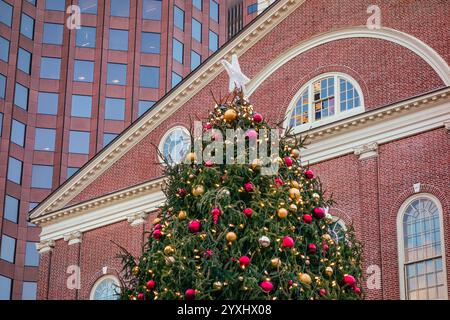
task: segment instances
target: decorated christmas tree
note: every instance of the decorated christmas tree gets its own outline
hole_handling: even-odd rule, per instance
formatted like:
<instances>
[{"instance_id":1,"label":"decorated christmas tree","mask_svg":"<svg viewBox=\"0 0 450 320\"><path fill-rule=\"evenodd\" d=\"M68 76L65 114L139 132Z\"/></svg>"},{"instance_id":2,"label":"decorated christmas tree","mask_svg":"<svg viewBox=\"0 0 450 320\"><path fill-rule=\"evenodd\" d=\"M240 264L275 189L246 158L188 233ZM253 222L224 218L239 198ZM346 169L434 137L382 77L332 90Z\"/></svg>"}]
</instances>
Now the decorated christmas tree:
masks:
<instances>
[{"instance_id":1,"label":"decorated christmas tree","mask_svg":"<svg viewBox=\"0 0 450 320\"><path fill-rule=\"evenodd\" d=\"M191 150L186 156L186 162L175 164L166 158L165 173L167 180L165 190L166 200L153 223L147 242L140 257L134 257L127 253L123 253L124 273L121 295L123 299L153 300L160 299L237 299L241 300L260 299L360 299L362 295L358 282L361 276L361 247L355 236L351 226L334 234L331 230L335 221L327 212L334 201L327 199L319 179L311 169L301 165L300 156L304 141L289 134L289 130L278 140L277 130L272 129L261 114L257 113L238 87L229 99L219 100L202 126L200 138L192 133ZM245 146L240 149L235 143ZM268 146L265 151L262 145Z\"/></svg>"}]
</instances>

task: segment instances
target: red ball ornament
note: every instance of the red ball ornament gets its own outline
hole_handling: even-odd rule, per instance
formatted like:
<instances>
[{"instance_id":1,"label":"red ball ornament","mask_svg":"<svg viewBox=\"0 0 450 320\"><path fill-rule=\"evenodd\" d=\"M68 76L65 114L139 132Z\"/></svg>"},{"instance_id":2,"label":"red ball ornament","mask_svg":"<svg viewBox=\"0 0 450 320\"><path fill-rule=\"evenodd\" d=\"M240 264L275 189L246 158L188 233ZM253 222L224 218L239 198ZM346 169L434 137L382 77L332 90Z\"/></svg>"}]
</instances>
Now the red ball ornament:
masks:
<instances>
[{"instance_id":1,"label":"red ball ornament","mask_svg":"<svg viewBox=\"0 0 450 320\"><path fill-rule=\"evenodd\" d=\"M138 293L137 298L139 300L144 300L144 296L145 297L144 293Z\"/></svg>"},{"instance_id":2,"label":"red ball ornament","mask_svg":"<svg viewBox=\"0 0 450 320\"><path fill-rule=\"evenodd\" d=\"M313 213L316 218L319 219L323 219L325 216L325 210L323 208L317 207L313 209Z\"/></svg>"},{"instance_id":3,"label":"red ball ornament","mask_svg":"<svg viewBox=\"0 0 450 320\"><path fill-rule=\"evenodd\" d=\"M293 161L292 158L287 156L287 157L284 158L284 161L287 167L291 167L293 165Z\"/></svg>"},{"instance_id":4,"label":"red ball ornament","mask_svg":"<svg viewBox=\"0 0 450 320\"><path fill-rule=\"evenodd\" d=\"M154 280L149 280L146 285L146 286L148 290L152 290L154 289L156 284Z\"/></svg>"},{"instance_id":5,"label":"red ball ornament","mask_svg":"<svg viewBox=\"0 0 450 320\"><path fill-rule=\"evenodd\" d=\"M307 248L309 253L313 253L312 254L316 253L317 249L316 245L311 243L312 244L308 244Z\"/></svg>"},{"instance_id":6,"label":"red ball ornament","mask_svg":"<svg viewBox=\"0 0 450 320\"><path fill-rule=\"evenodd\" d=\"M155 224L157 225L154 225L153 229L156 230L161 229L161 225L159 224Z\"/></svg>"},{"instance_id":7,"label":"red ball ornament","mask_svg":"<svg viewBox=\"0 0 450 320\"><path fill-rule=\"evenodd\" d=\"M344 284L350 286L350 287L354 287L356 284L356 279L351 275L346 274L345 276L344 274L343 280Z\"/></svg>"},{"instance_id":8,"label":"red ball ornament","mask_svg":"<svg viewBox=\"0 0 450 320\"><path fill-rule=\"evenodd\" d=\"M293 284L293 280L289 280L288 282L289 286L292 286Z\"/></svg>"},{"instance_id":9,"label":"red ball ornament","mask_svg":"<svg viewBox=\"0 0 450 320\"><path fill-rule=\"evenodd\" d=\"M252 192L254 190L254 186L251 182L247 182L244 186L245 191L248 192Z\"/></svg>"},{"instance_id":10,"label":"red ball ornament","mask_svg":"<svg viewBox=\"0 0 450 320\"><path fill-rule=\"evenodd\" d=\"M294 247L295 242L294 242L293 238L289 237L290 236L286 236L283 238L282 247L285 248L290 248Z\"/></svg>"},{"instance_id":11,"label":"red ball ornament","mask_svg":"<svg viewBox=\"0 0 450 320\"><path fill-rule=\"evenodd\" d=\"M179 197L183 197L186 196L187 192L186 189L182 188L180 188L177 190L177 194Z\"/></svg>"},{"instance_id":12,"label":"red ball ornament","mask_svg":"<svg viewBox=\"0 0 450 320\"><path fill-rule=\"evenodd\" d=\"M263 116L261 114L257 113L256 112L253 116L253 121L257 123L259 123L263 121Z\"/></svg>"},{"instance_id":13,"label":"red ball ornament","mask_svg":"<svg viewBox=\"0 0 450 320\"><path fill-rule=\"evenodd\" d=\"M187 289L185 292L185 299L188 300L193 300L195 299L195 295L196 293L194 289Z\"/></svg>"},{"instance_id":14,"label":"red ball ornament","mask_svg":"<svg viewBox=\"0 0 450 320\"><path fill-rule=\"evenodd\" d=\"M221 210L220 209L216 207L211 210L211 214L213 217L214 224L217 224L218 220L218 218L221 214Z\"/></svg>"},{"instance_id":15,"label":"red ball ornament","mask_svg":"<svg viewBox=\"0 0 450 320\"><path fill-rule=\"evenodd\" d=\"M209 160L205 161L205 166L208 167L212 167L214 165L213 161Z\"/></svg>"},{"instance_id":16,"label":"red ball ornament","mask_svg":"<svg viewBox=\"0 0 450 320\"><path fill-rule=\"evenodd\" d=\"M240 256L239 263L241 268L243 268L247 267L250 263L250 258L247 256L242 256L241 258Z\"/></svg>"},{"instance_id":17,"label":"red ball ornament","mask_svg":"<svg viewBox=\"0 0 450 320\"><path fill-rule=\"evenodd\" d=\"M273 284L269 281L264 281L260 283L260 286L265 293L268 293L272 291L273 289Z\"/></svg>"},{"instance_id":18,"label":"red ball ornament","mask_svg":"<svg viewBox=\"0 0 450 320\"><path fill-rule=\"evenodd\" d=\"M314 177L314 172L311 170L306 170L304 173L306 178L309 179L313 179Z\"/></svg>"},{"instance_id":19,"label":"red ball ornament","mask_svg":"<svg viewBox=\"0 0 450 320\"><path fill-rule=\"evenodd\" d=\"M203 129L206 131L212 129L212 124L208 122L203 125Z\"/></svg>"},{"instance_id":20,"label":"red ball ornament","mask_svg":"<svg viewBox=\"0 0 450 320\"><path fill-rule=\"evenodd\" d=\"M208 258L212 257L213 253L214 252L210 249L209 249L205 251L204 256L206 258Z\"/></svg>"},{"instance_id":21,"label":"red ball ornament","mask_svg":"<svg viewBox=\"0 0 450 320\"><path fill-rule=\"evenodd\" d=\"M322 297L326 295L327 293L326 289L322 288L319 290L319 295Z\"/></svg>"},{"instance_id":22,"label":"red ball ornament","mask_svg":"<svg viewBox=\"0 0 450 320\"><path fill-rule=\"evenodd\" d=\"M247 217L250 218L252 216L253 212L254 211L250 208L246 208L243 210L243 214Z\"/></svg>"},{"instance_id":23,"label":"red ball ornament","mask_svg":"<svg viewBox=\"0 0 450 320\"><path fill-rule=\"evenodd\" d=\"M191 233L195 233L200 231L201 226L201 222L198 220L194 220L189 223L189 230Z\"/></svg>"},{"instance_id":24,"label":"red ball ornament","mask_svg":"<svg viewBox=\"0 0 450 320\"><path fill-rule=\"evenodd\" d=\"M160 229L157 229L153 231L152 236L155 239L160 239L162 237L162 233Z\"/></svg>"},{"instance_id":25,"label":"red ball ornament","mask_svg":"<svg viewBox=\"0 0 450 320\"><path fill-rule=\"evenodd\" d=\"M279 177L276 177L274 180L276 186L279 187L283 185L284 185L284 181Z\"/></svg>"},{"instance_id":26,"label":"red ball ornament","mask_svg":"<svg viewBox=\"0 0 450 320\"><path fill-rule=\"evenodd\" d=\"M361 289L360 288L355 286L354 289L355 294L360 295L361 293Z\"/></svg>"},{"instance_id":27,"label":"red ball ornament","mask_svg":"<svg viewBox=\"0 0 450 320\"><path fill-rule=\"evenodd\" d=\"M329 250L329 246L327 244L323 244L322 247L323 251L326 252Z\"/></svg>"},{"instance_id":28,"label":"red ball ornament","mask_svg":"<svg viewBox=\"0 0 450 320\"><path fill-rule=\"evenodd\" d=\"M253 129L249 129L246 133L246 137L248 137L250 139L256 139L258 135L258 133Z\"/></svg>"},{"instance_id":29,"label":"red ball ornament","mask_svg":"<svg viewBox=\"0 0 450 320\"><path fill-rule=\"evenodd\" d=\"M306 223L310 224L312 221L312 216L308 214L305 214L303 217L303 221Z\"/></svg>"}]
</instances>

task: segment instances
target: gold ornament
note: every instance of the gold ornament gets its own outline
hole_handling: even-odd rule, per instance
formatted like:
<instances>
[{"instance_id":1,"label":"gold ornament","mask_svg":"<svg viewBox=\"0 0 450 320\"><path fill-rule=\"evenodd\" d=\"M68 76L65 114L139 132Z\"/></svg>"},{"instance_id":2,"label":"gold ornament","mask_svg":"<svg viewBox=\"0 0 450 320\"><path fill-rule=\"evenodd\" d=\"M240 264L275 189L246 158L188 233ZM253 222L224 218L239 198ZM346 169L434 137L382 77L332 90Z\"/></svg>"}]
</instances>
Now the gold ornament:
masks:
<instances>
[{"instance_id":1,"label":"gold ornament","mask_svg":"<svg viewBox=\"0 0 450 320\"><path fill-rule=\"evenodd\" d=\"M300 282L304 284L309 285L312 283L312 279L311 278L308 274L304 273L299 273L299 278Z\"/></svg>"},{"instance_id":2,"label":"gold ornament","mask_svg":"<svg viewBox=\"0 0 450 320\"><path fill-rule=\"evenodd\" d=\"M166 257L165 260L166 264L170 265L174 263L175 263L175 258L171 256L170 257Z\"/></svg>"},{"instance_id":3,"label":"gold ornament","mask_svg":"<svg viewBox=\"0 0 450 320\"><path fill-rule=\"evenodd\" d=\"M325 272L327 276L331 277L333 273L333 269L330 267L326 267Z\"/></svg>"},{"instance_id":4,"label":"gold ornament","mask_svg":"<svg viewBox=\"0 0 450 320\"><path fill-rule=\"evenodd\" d=\"M291 179L290 184L292 188L296 188L298 189L300 187L298 182L294 180L292 180Z\"/></svg>"},{"instance_id":5,"label":"gold ornament","mask_svg":"<svg viewBox=\"0 0 450 320\"><path fill-rule=\"evenodd\" d=\"M196 159L196 154L193 152L191 152L186 155L186 160L189 162L194 162Z\"/></svg>"},{"instance_id":6,"label":"gold ornament","mask_svg":"<svg viewBox=\"0 0 450 320\"><path fill-rule=\"evenodd\" d=\"M200 196L204 194L205 190L204 191L204 186L202 185L198 185L194 187L192 191L192 194L197 197L198 196Z\"/></svg>"},{"instance_id":7,"label":"gold ornament","mask_svg":"<svg viewBox=\"0 0 450 320\"><path fill-rule=\"evenodd\" d=\"M181 210L178 215L179 220L185 220L187 218L187 214L186 211L182 210Z\"/></svg>"},{"instance_id":8,"label":"gold ornament","mask_svg":"<svg viewBox=\"0 0 450 320\"><path fill-rule=\"evenodd\" d=\"M250 164L251 169L255 170L259 170L260 169L262 165L262 161L259 159L254 159L251 164L251 166Z\"/></svg>"},{"instance_id":9,"label":"gold ornament","mask_svg":"<svg viewBox=\"0 0 450 320\"><path fill-rule=\"evenodd\" d=\"M292 199L298 199L300 197L300 193L299 189L295 188L290 188L289 191L289 197Z\"/></svg>"},{"instance_id":10,"label":"gold ornament","mask_svg":"<svg viewBox=\"0 0 450 320\"><path fill-rule=\"evenodd\" d=\"M213 283L213 289L216 290L221 290L223 286L222 282L218 281L217 281Z\"/></svg>"},{"instance_id":11,"label":"gold ornament","mask_svg":"<svg viewBox=\"0 0 450 320\"><path fill-rule=\"evenodd\" d=\"M288 213L288 212L285 208L281 208L279 209L278 209L277 213L279 218L283 219L287 217Z\"/></svg>"},{"instance_id":12,"label":"gold ornament","mask_svg":"<svg viewBox=\"0 0 450 320\"><path fill-rule=\"evenodd\" d=\"M297 149L292 149L291 154L291 156L295 158L299 158L300 156L300 151Z\"/></svg>"},{"instance_id":13,"label":"gold ornament","mask_svg":"<svg viewBox=\"0 0 450 320\"><path fill-rule=\"evenodd\" d=\"M281 260L278 258L275 258L271 259L271 264L273 268L279 268L281 265Z\"/></svg>"},{"instance_id":14,"label":"gold ornament","mask_svg":"<svg viewBox=\"0 0 450 320\"><path fill-rule=\"evenodd\" d=\"M139 267L137 266L136 266L132 268L132 273L134 276L138 276L138 275L140 271Z\"/></svg>"},{"instance_id":15,"label":"gold ornament","mask_svg":"<svg viewBox=\"0 0 450 320\"><path fill-rule=\"evenodd\" d=\"M226 235L226 239L228 242L232 242L236 241L237 237L237 235L233 232L228 232Z\"/></svg>"},{"instance_id":16,"label":"gold ornament","mask_svg":"<svg viewBox=\"0 0 450 320\"><path fill-rule=\"evenodd\" d=\"M169 245L165 247L164 250L164 254L168 255L172 254L175 250L172 246Z\"/></svg>"},{"instance_id":17,"label":"gold ornament","mask_svg":"<svg viewBox=\"0 0 450 320\"><path fill-rule=\"evenodd\" d=\"M159 218L155 218L152 223L155 225L160 223L161 219Z\"/></svg>"},{"instance_id":18,"label":"gold ornament","mask_svg":"<svg viewBox=\"0 0 450 320\"><path fill-rule=\"evenodd\" d=\"M319 201L320 199L320 195L316 193L314 193L313 192L312 197L315 201Z\"/></svg>"},{"instance_id":19,"label":"gold ornament","mask_svg":"<svg viewBox=\"0 0 450 320\"><path fill-rule=\"evenodd\" d=\"M233 122L237 117L237 112L233 109L229 109L225 112L224 117L225 121L229 122Z\"/></svg>"},{"instance_id":20,"label":"gold ornament","mask_svg":"<svg viewBox=\"0 0 450 320\"><path fill-rule=\"evenodd\" d=\"M295 204L291 204L289 207L289 210L292 212L296 212L298 209L296 205Z\"/></svg>"}]
</instances>

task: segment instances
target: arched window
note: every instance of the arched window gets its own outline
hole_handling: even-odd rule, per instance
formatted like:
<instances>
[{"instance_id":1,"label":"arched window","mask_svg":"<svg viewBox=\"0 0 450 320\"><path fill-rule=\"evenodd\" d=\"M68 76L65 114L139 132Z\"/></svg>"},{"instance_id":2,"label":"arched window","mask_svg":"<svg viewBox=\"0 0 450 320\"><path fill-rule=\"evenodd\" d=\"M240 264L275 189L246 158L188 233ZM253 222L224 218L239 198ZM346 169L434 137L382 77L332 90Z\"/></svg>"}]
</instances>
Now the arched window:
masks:
<instances>
[{"instance_id":1,"label":"arched window","mask_svg":"<svg viewBox=\"0 0 450 320\"><path fill-rule=\"evenodd\" d=\"M328 227L328 232L332 238L336 243L342 242L344 240L346 228L344 221L336 217L333 217L332 221L333 221Z\"/></svg>"},{"instance_id":2,"label":"arched window","mask_svg":"<svg viewBox=\"0 0 450 320\"><path fill-rule=\"evenodd\" d=\"M171 164L177 164L182 162L189 151L191 142L188 130L180 125L169 130L160 141L159 149L164 157Z\"/></svg>"},{"instance_id":3,"label":"arched window","mask_svg":"<svg viewBox=\"0 0 450 320\"><path fill-rule=\"evenodd\" d=\"M364 111L363 97L359 86L356 81L347 75L339 73L328 73L315 78L302 87L298 93L294 98L288 109L288 116L285 124L285 128L294 128L294 133L354 115Z\"/></svg>"},{"instance_id":4,"label":"arched window","mask_svg":"<svg viewBox=\"0 0 450 320\"><path fill-rule=\"evenodd\" d=\"M90 298L92 300L118 300L120 292L119 280L115 277L111 275L107 275L99 279L94 285L91 291Z\"/></svg>"},{"instance_id":5,"label":"arched window","mask_svg":"<svg viewBox=\"0 0 450 320\"><path fill-rule=\"evenodd\" d=\"M397 221L398 233L399 261L399 267L401 290L401 294L403 299L413 300L418 299L448 299L447 289L444 250L442 215L442 209L437 198L426 194L421 194L412 197L403 204L400 210Z\"/></svg>"}]
</instances>

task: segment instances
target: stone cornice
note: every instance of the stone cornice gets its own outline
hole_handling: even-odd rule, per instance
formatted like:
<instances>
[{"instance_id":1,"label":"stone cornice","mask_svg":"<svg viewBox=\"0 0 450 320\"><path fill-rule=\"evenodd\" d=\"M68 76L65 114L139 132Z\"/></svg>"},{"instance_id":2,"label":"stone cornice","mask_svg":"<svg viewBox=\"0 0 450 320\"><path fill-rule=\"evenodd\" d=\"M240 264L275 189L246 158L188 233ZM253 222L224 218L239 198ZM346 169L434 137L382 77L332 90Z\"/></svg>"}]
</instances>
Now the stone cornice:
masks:
<instances>
[{"instance_id":1,"label":"stone cornice","mask_svg":"<svg viewBox=\"0 0 450 320\"><path fill-rule=\"evenodd\" d=\"M51 251L55 246L55 241L53 240L44 240L36 244L36 248L40 254Z\"/></svg>"},{"instance_id":2,"label":"stone cornice","mask_svg":"<svg viewBox=\"0 0 450 320\"><path fill-rule=\"evenodd\" d=\"M370 142L372 143L365 144L358 147L354 149L354 151L355 155L359 156L360 161L361 160L373 157L378 155L378 144L375 142Z\"/></svg>"}]
</instances>

